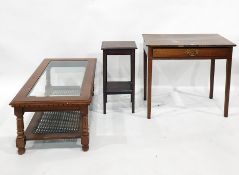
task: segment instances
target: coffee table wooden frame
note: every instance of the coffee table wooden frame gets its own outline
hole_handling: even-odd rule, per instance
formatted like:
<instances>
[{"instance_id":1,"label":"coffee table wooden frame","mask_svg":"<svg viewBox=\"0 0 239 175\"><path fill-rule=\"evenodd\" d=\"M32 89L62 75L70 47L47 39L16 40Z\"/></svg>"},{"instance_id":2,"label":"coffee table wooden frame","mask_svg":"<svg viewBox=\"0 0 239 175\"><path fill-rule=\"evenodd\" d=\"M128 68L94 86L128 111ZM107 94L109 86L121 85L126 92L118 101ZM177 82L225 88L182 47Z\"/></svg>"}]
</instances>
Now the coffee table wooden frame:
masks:
<instances>
[{"instance_id":1,"label":"coffee table wooden frame","mask_svg":"<svg viewBox=\"0 0 239 175\"><path fill-rule=\"evenodd\" d=\"M56 139L77 138L81 138L81 142L83 151L87 151L89 148L89 142L88 119L88 107L92 101L92 97L94 89L94 80L96 64L96 58L65 58L63 59L44 59L43 61L28 80L22 88L11 102L10 104L14 109L14 113L17 118L17 131L16 146L20 155L25 153L25 145L27 140L37 140ZM48 65L52 61L88 61L81 89L80 96L63 96L45 97L27 96L36 83ZM32 127L36 122L39 117L39 112L44 112L47 111L80 111L81 115L80 126L80 132L68 133L62 133L39 135L35 134L35 135L28 131L31 129L26 130L27 132L24 131L24 116L23 118L25 112L36 112L29 127Z\"/></svg>"}]
</instances>

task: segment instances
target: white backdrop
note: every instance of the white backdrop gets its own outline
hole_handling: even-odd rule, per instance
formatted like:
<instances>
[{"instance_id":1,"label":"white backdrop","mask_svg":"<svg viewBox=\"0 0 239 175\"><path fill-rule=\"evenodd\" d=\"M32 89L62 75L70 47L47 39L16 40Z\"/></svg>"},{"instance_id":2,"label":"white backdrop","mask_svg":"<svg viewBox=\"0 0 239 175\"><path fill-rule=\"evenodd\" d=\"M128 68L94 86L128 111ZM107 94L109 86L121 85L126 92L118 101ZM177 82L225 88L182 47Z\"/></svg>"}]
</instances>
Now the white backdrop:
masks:
<instances>
[{"instance_id":1,"label":"white backdrop","mask_svg":"<svg viewBox=\"0 0 239 175\"><path fill-rule=\"evenodd\" d=\"M136 90L140 91L142 87L142 33L217 33L222 35L235 43L239 43L239 27L235 20L239 15L237 0L169 0L165 1L159 0L149 0L145 1L131 0L122 0L118 1L106 0L87 0L83 1L75 0L10 0L6 1L0 0L0 78L3 90L6 88L9 93L1 92L1 98L5 97L10 100L24 83L43 59L47 57L97 57L96 93L101 94L102 84L102 59L101 42L104 40L135 40L138 47L136 54ZM153 86L171 86L175 87L184 86L200 86L207 87L209 78L209 61L162 61L154 64L153 71ZM124 57L115 57L109 60L110 65L108 75L110 79L129 79L129 60ZM225 77L225 61L216 61L215 85L224 87ZM239 85L238 68L238 49L236 48L233 55L232 84L232 88ZM11 83L15 83L13 88Z\"/></svg>"},{"instance_id":2,"label":"white backdrop","mask_svg":"<svg viewBox=\"0 0 239 175\"><path fill-rule=\"evenodd\" d=\"M102 52L100 49L102 40L135 40L138 47L136 54L136 88L139 92L142 86L142 33L219 33L235 43L239 43L238 25L235 20L239 15L237 1L235 0L211 0L207 1L199 0L156 1L152 0L143 1L131 0L111 1L113 0L89 0L85 1L69 0L59 0L55 1L39 0L9 0L7 1L0 1L0 54L1 61L0 68L0 76L1 82L10 82L5 84L1 88L11 89L10 84L15 82L16 86L9 96L13 97L18 90L43 59L47 57L96 57L98 60L97 65L96 84L97 92L101 94L102 84ZM209 61L157 61L153 68L153 86L161 85L177 87L180 86L208 86L209 72ZM129 60L127 56L121 57L116 56L109 60L109 65L108 73L109 79L129 79ZM216 61L215 86L224 86L225 80L225 61ZM238 52L236 47L233 56L232 83L232 87L237 87L239 83L238 70Z\"/></svg>"},{"instance_id":3,"label":"white backdrop","mask_svg":"<svg viewBox=\"0 0 239 175\"><path fill-rule=\"evenodd\" d=\"M96 94L102 95L102 59L101 42L104 40L135 40L137 44L138 48L136 52L136 92L142 93L143 78L142 67L142 33L217 33L222 35L235 43L239 43L239 27L235 20L239 15L237 0L169 0L165 1L153 0L142 1L134 0L122 0L118 1L106 0L37 0L10 0L6 1L0 0L0 7L0 81L2 85L0 93L1 100L0 105L1 108L7 108L8 103L14 96L26 81L43 59L49 57L97 57L97 70L95 82L96 86ZM208 88L210 61L157 61L153 67L153 86L179 87L183 86ZM108 75L109 79L129 79L129 60L127 56L114 56L109 61ZM215 86L224 88L225 78L225 61L216 61ZM236 88L239 84L239 72L237 68L239 66L238 49L235 47L233 56L232 79L232 90Z\"/></svg>"},{"instance_id":4,"label":"white backdrop","mask_svg":"<svg viewBox=\"0 0 239 175\"><path fill-rule=\"evenodd\" d=\"M20 1L14 0L3 1L0 1L0 79L2 84L1 98L9 100L13 97L43 59L49 57L96 57L98 60L96 77L95 81L96 85L96 94L102 94L102 59L101 42L104 40L135 40L137 44L138 48L136 52L136 89L139 93L142 89L142 81L143 77L142 70L142 33L218 33L238 44L239 40L238 25L235 20L237 16L239 16L237 0L174 0L161 1L153 0L142 1L132 0L123 0L119 1L105 0L87 0L83 1L73 0L55 0L50 1L44 0L24 0ZM153 67L153 86L166 86L177 87L181 86L208 87L209 73L210 66L209 61L157 61ZM109 60L109 64L108 73L109 79L129 79L129 60L127 56L121 57L116 56ZM225 61L216 61L215 86L219 86L224 87L225 79ZM234 89L239 85L238 60L238 49L235 47L233 57L232 80L232 89ZM7 105L3 100L0 105ZM4 93L7 89L8 93Z\"/></svg>"}]
</instances>

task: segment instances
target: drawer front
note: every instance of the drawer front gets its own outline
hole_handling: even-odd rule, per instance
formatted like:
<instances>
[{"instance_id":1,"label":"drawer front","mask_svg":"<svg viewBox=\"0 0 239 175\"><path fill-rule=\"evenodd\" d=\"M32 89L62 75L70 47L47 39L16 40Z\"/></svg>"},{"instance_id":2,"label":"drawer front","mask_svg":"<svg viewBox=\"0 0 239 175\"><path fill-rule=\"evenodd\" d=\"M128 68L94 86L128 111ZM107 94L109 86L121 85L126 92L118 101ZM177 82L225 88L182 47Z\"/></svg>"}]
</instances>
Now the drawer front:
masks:
<instances>
[{"instance_id":1,"label":"drawer front","mask_svg":"<svg viewBox=\"0 0 239 175\"><path fill-rule=\"evenodd\" d=\"M157 49L153 49L153 58L191 58L195 57L200 58L213 58L211 57L221 58L230 57L232 53L232 48L155 48Z\"/></svg>"}]
</instances>

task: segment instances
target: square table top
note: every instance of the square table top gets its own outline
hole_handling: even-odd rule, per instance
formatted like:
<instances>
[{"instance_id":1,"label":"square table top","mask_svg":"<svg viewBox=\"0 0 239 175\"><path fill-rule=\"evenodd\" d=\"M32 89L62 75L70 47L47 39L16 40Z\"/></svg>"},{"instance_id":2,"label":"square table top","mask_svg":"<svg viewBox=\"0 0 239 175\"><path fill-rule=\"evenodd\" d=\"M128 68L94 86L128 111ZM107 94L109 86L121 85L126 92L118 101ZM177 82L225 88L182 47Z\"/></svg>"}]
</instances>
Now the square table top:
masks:
<instances>
[{"instance_id":1,"label":"square table top","mask_svg":"<svg viewBox=\"0 0 239 175\"><path fill-rule=\"evenodd\" d=\"M227 39L218 34L143 34L143 39L146 46L159 47L232 47L237 45Z\"/></svg>"},{"instance_id":2,"label":"square table top","mask_svg":"<svg viewBox=\"0 0 239 175\"><path fill-rule=\"evenodd\" d=\"M103 41L102 43L101 50L112 49L137 49L137 47L135 41Z\"/></svg>"}]
</instances>

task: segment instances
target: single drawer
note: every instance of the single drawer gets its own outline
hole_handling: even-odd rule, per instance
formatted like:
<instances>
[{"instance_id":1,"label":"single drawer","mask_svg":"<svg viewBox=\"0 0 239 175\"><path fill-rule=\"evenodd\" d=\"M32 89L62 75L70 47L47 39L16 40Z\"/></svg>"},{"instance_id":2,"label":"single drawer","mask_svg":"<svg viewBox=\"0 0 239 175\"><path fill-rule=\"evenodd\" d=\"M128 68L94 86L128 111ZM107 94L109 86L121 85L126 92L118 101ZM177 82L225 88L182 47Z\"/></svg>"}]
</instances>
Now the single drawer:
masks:
<instances>
[{"instance_id":1,"label":"single drawer","mask_svg":"<svg viewBox=\"0 0 239 175\"><path fill-rule=\"evenodd\" d=\"M192 57L203 58L210 58L214 57L219 58L223 58L230 57L232 53L232 48L228 47L230 48L159 48L153 49L153 58L188 58Z\"/></svg>"}]
</instances>

